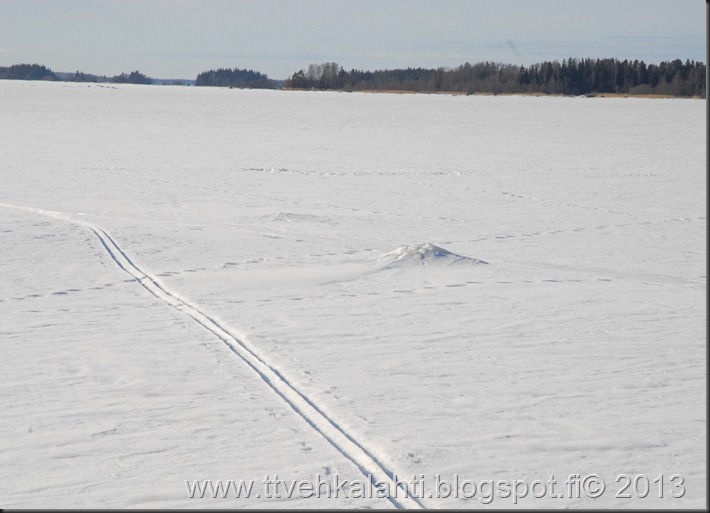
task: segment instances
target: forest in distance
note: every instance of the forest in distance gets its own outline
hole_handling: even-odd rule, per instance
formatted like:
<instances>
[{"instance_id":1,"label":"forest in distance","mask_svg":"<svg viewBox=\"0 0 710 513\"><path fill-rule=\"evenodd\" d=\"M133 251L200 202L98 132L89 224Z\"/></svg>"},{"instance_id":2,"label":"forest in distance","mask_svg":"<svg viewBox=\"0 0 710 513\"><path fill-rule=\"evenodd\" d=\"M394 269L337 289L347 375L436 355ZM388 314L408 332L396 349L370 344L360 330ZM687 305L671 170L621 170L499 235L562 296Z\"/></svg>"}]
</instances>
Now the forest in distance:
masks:
<instances>
[{"instance_id":1,"label":"forest in distance","mask_svg":"<svg viewBox=\"0 0 710 513\"><path fill-rule=\"evenodd\" d=\"M680 59L658 64L647 64L640 60L594 59L579 59L571 58L561 61L547 61L527 67L490 62L473 64L466 63L453 69L440 67L436 69L414 68L372 71L352 70L348 72L334 63L310 65L307 70L300 70L285 82L284 86L299 89L384 90L423 92L451 92L471 94L481 93L498 94L547 94L580 95L595 93L617 93L637 95L647 95L651 94L706 98L706 67L704 63L687 60L684 64Z\"/></svg>"},{"instance_id":2,"label":"forest in distance","mask_svg":"<svg viewBox=\"0 0 710 513\"><path fill-rule=\"evenodd\" d=\"M524 66L491 62L466 63L456 67L389 69L370 71L352 69L348 71L335 62L313 64L296 72L285 80L273 80L263 73L249 69L229 68L214 69L199 73L195 80L169 79L153 79L136 70L111 77L94 75L78 71L74 73L59 73L39 64L20 64L0 68L0 79L187 85L237 88L356 91L391 91L437 93L483 94L546 94L569 95L611 94L652 95L706 98L706 65L698 61L676 59L655 64L637 60L619 60L614 58L594 59L567 58Z\"/></svg>"}]
</instances>

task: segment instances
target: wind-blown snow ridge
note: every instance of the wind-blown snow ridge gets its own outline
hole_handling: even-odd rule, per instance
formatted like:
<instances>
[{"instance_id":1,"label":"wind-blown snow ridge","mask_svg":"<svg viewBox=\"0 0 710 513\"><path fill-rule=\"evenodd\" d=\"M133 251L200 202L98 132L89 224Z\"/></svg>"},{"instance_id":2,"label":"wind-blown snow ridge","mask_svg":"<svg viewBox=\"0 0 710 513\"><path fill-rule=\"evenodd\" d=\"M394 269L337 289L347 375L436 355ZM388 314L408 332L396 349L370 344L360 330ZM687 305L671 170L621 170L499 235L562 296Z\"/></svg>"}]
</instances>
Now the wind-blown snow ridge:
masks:
<instances>
[{"instance_id":1,"label":"wind-blown snow ridge","mask_svg":"<svg viewBox=\"0 0 710 513\"><path fill-rule=\"evenodd\" d=\"M457 263L486 264L487 262L477 259L456 254L429 242L415 245L404 245L391 252L386 253L382 256L382 260L389 261L389 266L424 265L441 265L446 266Z\"/></svg>"},{"instance_id":2,"label":"wind-blown snow ridge","mask_svg":"<svg viewBox=\"0 0 710 513\"><path fill-rule=\"evenodd\" d=\"M220 339L235 355L239 357L255 372L260 376L269 388L281 398L319 434L339 452L356 466L374 485L387 482L389 491L397 490L396 497L387 496L388 500L397 508L426 508L422 501L412 493L402 481L394 481L395 473L351 434L350 430L327 414L317 402L298 389L286 376L240 336L226 323L205 312L201 307L171 290L156 277L140 268L132 260L106 231L97 225L72 218L62 213L8 204L0 203L2 207L13 208L37 213L86 227L96 235L105 250L118 267L131 276L155 297L190 317L205 329Z\"/></svg>"}]
</instances>

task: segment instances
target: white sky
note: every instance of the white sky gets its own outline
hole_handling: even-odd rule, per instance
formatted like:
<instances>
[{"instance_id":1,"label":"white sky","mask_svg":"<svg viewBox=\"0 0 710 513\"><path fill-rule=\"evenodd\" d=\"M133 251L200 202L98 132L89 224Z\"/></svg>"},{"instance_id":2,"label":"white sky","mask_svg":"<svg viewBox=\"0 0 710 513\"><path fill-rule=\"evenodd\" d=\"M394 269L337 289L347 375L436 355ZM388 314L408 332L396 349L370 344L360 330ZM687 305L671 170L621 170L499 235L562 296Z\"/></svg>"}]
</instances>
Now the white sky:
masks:
<instances>
[{"instance_id":1,"label":"white sky","mask_svg":"<svg viewBox=\"0 0 710 513\"><path fill-rule=\"evenodd\" d=\"M0 0L0 67L24 62L43 64L56 71L75 71L111 75L136 70L157 78L195 78L199 72L218 67L251 68L281 80L314 62L335 61L347 69L456 66L465 62L492 61L528 65L536 62L573 57L612 57L644 60L648 63L677 58L706 61L706 6L698 0L249 0Z\"/></svg>"}]
</instances>

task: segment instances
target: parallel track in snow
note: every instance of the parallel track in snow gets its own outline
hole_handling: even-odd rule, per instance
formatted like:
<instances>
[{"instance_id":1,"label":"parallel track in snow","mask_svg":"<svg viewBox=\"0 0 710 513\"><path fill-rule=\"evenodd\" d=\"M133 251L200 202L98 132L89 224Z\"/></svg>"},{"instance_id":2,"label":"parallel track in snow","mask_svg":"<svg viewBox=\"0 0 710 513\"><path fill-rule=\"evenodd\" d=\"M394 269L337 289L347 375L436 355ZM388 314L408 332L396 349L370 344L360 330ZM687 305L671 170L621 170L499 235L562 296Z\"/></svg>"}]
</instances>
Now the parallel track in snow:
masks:
<instances>
[{"instance_id":1,"label":"parallel track in snow","mask_svg":"<svg viewBox=\"0 0 710 513\"><path fill-rule=\"evenodd\" d=\"M85 227L95 234L102 246L117 266L132 277L155 297L191 318L201 326L222 341L230 351L244 361L265 383L275 393L311 427L347 459L353 463L373 484L390 493L386 498L397 508L427 509L425 505L392 470L350 433L349 429L334 419L314 400L303 392L276 367L254 348L249 346L224 322L209 315L198 305L168 288L157 277L143 270L131 259L106 230L97 225L72 218L62 213L8 204L0 202L0 206L33 212Z\"/></svg>"}]
</instances>

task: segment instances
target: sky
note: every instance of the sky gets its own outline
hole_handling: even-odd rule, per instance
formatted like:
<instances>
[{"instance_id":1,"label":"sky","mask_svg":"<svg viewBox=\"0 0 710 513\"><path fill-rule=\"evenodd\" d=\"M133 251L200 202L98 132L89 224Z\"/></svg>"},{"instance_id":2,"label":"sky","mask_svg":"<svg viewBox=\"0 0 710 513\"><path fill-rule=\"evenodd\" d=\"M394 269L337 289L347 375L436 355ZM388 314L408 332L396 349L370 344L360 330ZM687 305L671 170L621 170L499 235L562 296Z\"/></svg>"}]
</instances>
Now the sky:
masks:
<instances>
[{"instance_id":1,"label":"sky","mask_svg":"<svg viewBox=\"0 0 710 513\"><path fill-rule=\"evenodd\" d=\"M523 65L572 57L639 59L649 63L678 58L706 62L706 5L697 0L241 0L0 0L0 67L21 63L38 63L60 72L80 71L108 76L138 70L154 78L195 78L200 72L216 68L247 68L265 73L272 79L284 79L312 63L336 62L346 69L370 70L401 67L455 67L466 62L490 61Z\"/></svg>"}]
</instances>

